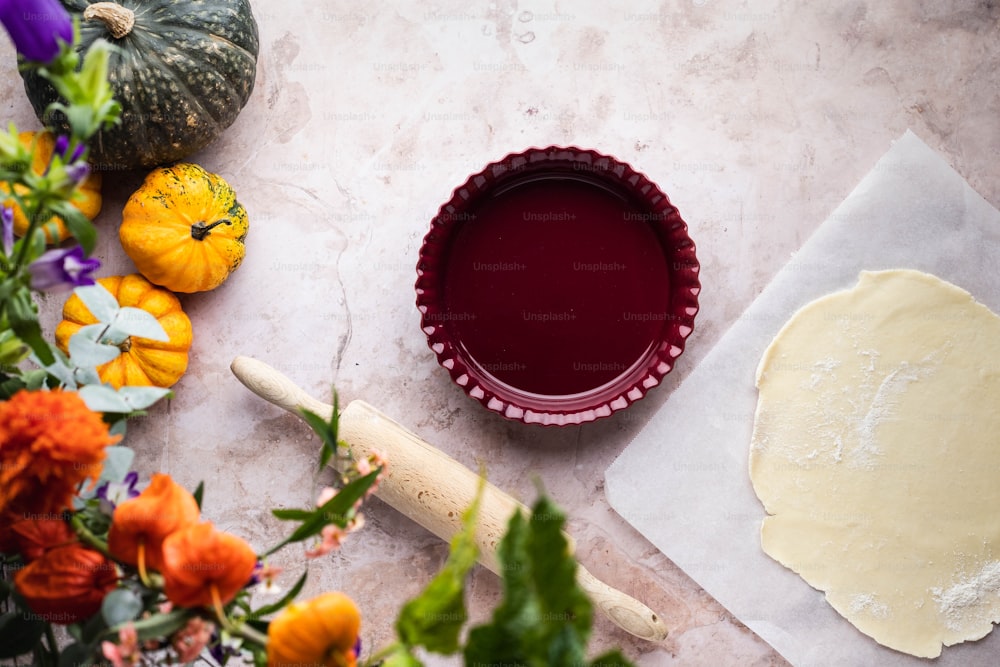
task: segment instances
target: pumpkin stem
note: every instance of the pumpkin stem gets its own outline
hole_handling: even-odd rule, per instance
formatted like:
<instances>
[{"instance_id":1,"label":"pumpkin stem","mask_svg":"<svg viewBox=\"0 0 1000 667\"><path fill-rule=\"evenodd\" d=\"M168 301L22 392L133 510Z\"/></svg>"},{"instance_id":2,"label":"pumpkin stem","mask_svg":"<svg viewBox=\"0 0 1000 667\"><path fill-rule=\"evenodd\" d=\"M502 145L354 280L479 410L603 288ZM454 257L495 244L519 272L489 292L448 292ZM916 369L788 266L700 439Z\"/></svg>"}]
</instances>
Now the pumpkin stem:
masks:
<instances>
[{"instance_id":1,"label":"pumpkin stem","mask_svg":"<svg viewBox=\"0 0 1000 667\"><path fill-rule=\"evenodd\" d=\"M191 236L196 240L202 241L207 236L213 228L221 224L232 225L231 221L228 219L221 219L208 225L203 221L196 223L191 226Z\"/></svg>"},{"instance_id":2,"label":"pumpkin stem","mask_svg":"<svg viewBox=\"0 0 1000 667\"><path fill-rule=\"evenodd\" d=\"M135 16L133 10L113 2L97 2L88 6L83 13L84 20L98 19L102 21L115 39L120 39L129 34L135 24Z\"/></svg>"},{"instance_id":3,"label":"pumpkin stem","mask_svg":"<svg viewBox=\"0 0 1000 667\"><path fill-rule=\"evenodd\" d=\"M118 346L122 353L128 353L131 348L131 337L126 337L124 341L120 344Z\"/></svg>"}]
</instances>

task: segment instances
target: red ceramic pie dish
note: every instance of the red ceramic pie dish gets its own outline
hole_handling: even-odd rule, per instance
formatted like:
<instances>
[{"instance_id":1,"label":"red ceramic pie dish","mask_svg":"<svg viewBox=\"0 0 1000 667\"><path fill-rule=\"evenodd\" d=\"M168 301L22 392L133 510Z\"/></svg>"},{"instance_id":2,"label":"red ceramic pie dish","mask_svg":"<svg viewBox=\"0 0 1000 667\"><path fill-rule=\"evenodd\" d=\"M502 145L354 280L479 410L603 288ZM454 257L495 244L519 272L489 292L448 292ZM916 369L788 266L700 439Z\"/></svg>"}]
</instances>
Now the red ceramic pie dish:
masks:
<instances>
[{"instance_id":1,"label":"red ceramic pie dish","mask_svg":"<svg viewBox=\"0 0 1000 667\"><path fill-rule=\"evenodd\" d=\"M699 263L685 223L666 195L651 181L625 163L591 150L556 146L526 150L491 164L457 188L435 217L420 249L416 287L422 327L430 347L456 384L486 408L513 420L542 425L580 424L608 416L640 399L671 371L693 329L700 289Z\"/></svg>"}]
</instances>

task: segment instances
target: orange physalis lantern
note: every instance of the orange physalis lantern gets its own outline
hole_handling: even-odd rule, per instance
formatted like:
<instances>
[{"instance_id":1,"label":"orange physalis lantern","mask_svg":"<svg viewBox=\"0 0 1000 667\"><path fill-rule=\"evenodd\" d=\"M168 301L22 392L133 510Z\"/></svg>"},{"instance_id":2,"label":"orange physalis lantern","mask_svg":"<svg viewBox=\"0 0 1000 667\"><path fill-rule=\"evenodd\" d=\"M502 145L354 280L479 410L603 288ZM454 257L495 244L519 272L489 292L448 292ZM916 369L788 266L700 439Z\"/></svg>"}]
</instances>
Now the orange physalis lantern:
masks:
<instances>
[{"instance_id":1,"label":"orange physalis lantern","mask_svg":"<svg viewBox=\"0 0 1000 667\"><path fill-rule=\"evenodd\" d=\"M118 575L114 564L98 552L75 544L52 549L16 573L14 580L15 587L32 611L47 622L66 625L87 619L99 611L104 596L116 586Z\"/></svg>"},{"instance_id":2,"label":"orange physalis lantern","mask_svg":"<svg viewBox=\"0 0 1000 667\"><path fill-rule=\"evenodd\" d=\"M161 572L164 578L164 591L170 601L181 607L214 606L218 607L230 601L250 580L257 563L257 555L242 538L217 530L209 521L187 527L171 534L163 542Z\"/></svg>"},{"instance_id":3,"label":"orange physalis lantern","mask_svg":"<svg viewBox=\"0 0 1000 667\"><path fill-rule=\"evenodd\" d=\"M162 569L162 545L165 538L173 532L197 522L200 514L197 502L192 494L172 480L169 475L158 473L152 476L150 485L136 497L119 504L115 509L108 537L109 552L116 558L126 563L137 566L142 573L147 568Z\"/></svg>"}]
</instances>

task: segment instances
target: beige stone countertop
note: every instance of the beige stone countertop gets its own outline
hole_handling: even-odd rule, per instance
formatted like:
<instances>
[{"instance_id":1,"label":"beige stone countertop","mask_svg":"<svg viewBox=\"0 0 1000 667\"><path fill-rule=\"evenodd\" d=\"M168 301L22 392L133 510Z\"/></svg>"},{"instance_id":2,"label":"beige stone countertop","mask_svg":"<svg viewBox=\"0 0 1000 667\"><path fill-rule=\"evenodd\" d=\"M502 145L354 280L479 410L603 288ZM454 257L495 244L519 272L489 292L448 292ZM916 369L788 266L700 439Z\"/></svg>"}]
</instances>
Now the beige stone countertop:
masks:
<instances>
[{"instance_id":1,"label":"beige stone countertop","mask_svg":"<svg viewBox=\"0 0 1000 667\"><path fill-rule=\"evenodd\" d=\"M837 0L671 0L624 3L532 0L371 2L254 0L260 32L258 79L249 105L221 139L190 158L233 184L252 221L245 263L219 290L181 298L196 330L190 365L174 396L131 425L128 439L143 474L165 471L190 488L205 480L205 515L263 549L284 533L269 508L309 505L328 478L314 475L317 443L301 421L249 393L228 371L233 357L245 354L273 364L318 398L329 399L334 384L343 403L361 397L469 467L483 462L493 483L530 503L537 478L568 513L580 560L597 576L639 598L659 612L673 631L663 644L644 643L597 616L592 651L618 646L639 665L777 665L785 662L610 509L603 492L604 471L714 343L895 140L909 128L936 150L994 206L1000 206L1000 5L992 0ZM549 144L576 145L611 154L644 172L666 192L689 224L702 266L701 309L689 347L668 379L634 407L591 425L546 429L503 420L466 397L439 365L421 333L413 286L417 253L432 216L468 175L511 152ZM447 555L446 544L376 499L366 508L367 526L334 555L312 562L307 594L339 588L357 599L364 610L363 639L370 649L392 641L395 613L436 571ZM103 276L134 271L116 240L121 208L144 174L105 174L105 207L98 220ZM14 69L13 49L5 38L0 43L2 115L26 130L38 127ZM501 595L498 578L478 566L469 583L473 620L484 620ZM292 548L281 553L290 586L303 559ZM56 321L62 299L42 304L49 332Z\"/></svg>"}]
</instances>

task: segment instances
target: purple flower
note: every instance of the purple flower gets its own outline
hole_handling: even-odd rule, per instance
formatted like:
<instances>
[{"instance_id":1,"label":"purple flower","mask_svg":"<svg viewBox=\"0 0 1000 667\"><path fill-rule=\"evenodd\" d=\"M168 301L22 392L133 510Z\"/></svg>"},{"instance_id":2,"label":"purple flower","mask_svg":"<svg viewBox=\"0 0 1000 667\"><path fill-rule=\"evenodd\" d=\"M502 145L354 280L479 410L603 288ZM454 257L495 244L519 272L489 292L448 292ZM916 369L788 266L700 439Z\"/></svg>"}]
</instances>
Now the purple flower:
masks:
<instances>
[{"instance_id":1,"label":"purple flower","mask_svg":"<svg viewBox=\"0 0 1000 667\"><path fill-rule=\"evenodd\" d=\"M66 291L78 286L94 285L95 281L91 274L100 267L100 261L95 258L84 258L83 250L79 245L69 248L48 250L28 266L31 277L31 287L36 290L43 291Z\"/></svg>"},{"instance_id":2,"label":"purple flower","mask_svg":"<svg viewBox=\"0 0 1000 667\"><path fill-rule=\"evenodd\" d=\"M70 145L70 138L66 135L60 135L56 140L51 159L44 174L48 174L57 156L62 159L67 176L74 184L78 185L86 179L90 171L90 165L82 159L86 151L86 144L78 142L71 154L67 156Z\"/></svg>"},{"instance_id":3,"label":"purple flower","mask_svg":"<svg viewBox=\"0 0 1000 667\"><path fill-rule=\"evenodd\" d=\"M2 248L5 256L9 256L13 249L14 239L14 209L8 206L0 206L0 220L2 220Z\"/></svg>"},{"instance_id":4,"label":"purple flower","mask_svg":"<svg viewBox=\"0 0 1000 667\"><path fill-rule=\"evenodd\" d=\"M67 175L72 182L77 185L81 184L86 179L90 172L90 166L85 162L77 162L67 166L65 170Z\"/></svg>"},{"instance_id":5,"label":"purple flower","mask_svg":"<svg viewBox=\"0 0 1000 667\"><path fill-rule=\"evenodd\" d=\"M136 488L139 477L137 472L131 470L121 482L106 482L97 488L96 493L96 497L100 499L102 508L110 514L113 509L119 504L131 498L137 497L141 492Z\"/></svg>"},{"instance_id":6,"label":"purple flower","mask_svg":"<svg viewBox=\"0 0 1000 667\"><path fill-rule=\"evenodd\" d=\"M0 0L0 21L10 36L16 49L27 60L47 63L51 61L60 53L61 43L72 43L74 36L73 24L69 14L57 0Z\"/></svg>"}]
</instances>

